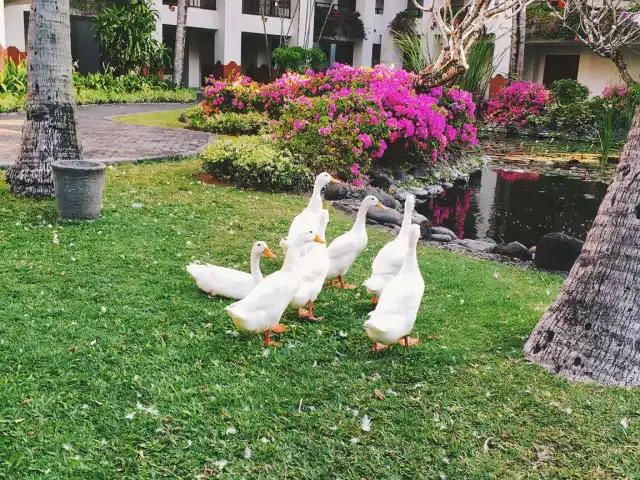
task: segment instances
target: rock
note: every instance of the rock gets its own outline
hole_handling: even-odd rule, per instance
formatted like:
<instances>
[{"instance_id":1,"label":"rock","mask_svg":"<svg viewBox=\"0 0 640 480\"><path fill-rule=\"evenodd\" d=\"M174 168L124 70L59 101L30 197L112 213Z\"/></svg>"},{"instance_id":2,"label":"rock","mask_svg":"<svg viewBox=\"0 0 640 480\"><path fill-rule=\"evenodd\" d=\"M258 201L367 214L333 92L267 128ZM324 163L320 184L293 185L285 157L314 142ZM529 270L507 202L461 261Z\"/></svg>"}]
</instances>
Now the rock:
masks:
<instances>
[{"instance_id":1,"label":"rock","mask_svg":"<svg viewBox=\"0 0 640 480\"><path fill-rule=\"evenodd\" d=\"M486 243L490 243L494 245L497 245L497 243L494 239L487 237L483 238L482 241Z\"/></svg>"},{"instance_id":2,"label":"rock","mask_svg":"<svg viewBox=\"0 0 640 480\"><path fill-rule=\"evenodd\" d=\"M370 171L371 180L370 184L372 186L384 189L389 189L393 184L393 177L384 171L379 169Z\"/></svg>"},{"instance_id":3,"label":"rock","mask_svg":"<svg viewBox=\"0 0 640 480\"><path fill-rule=\"evenodd\" d=\"M427 180L428 178L428 174L425 168L424 168L420 166L414 166L410 168L409 173L415 178L422 180Z\"/></svg>"},{"instance_id":4,"label":"rock","mask_svg":"<svg viewBox=\"0 0 640 480\"><path fill-rule=\"evenodd\" d=\"M394 172L394 179L401 182L405 180L406 176L405 172L401 170L398 170Z\"/></svg>"},{"instance_id":5,"label":"rock","mask_svg":"<svg viewBox=\"0 0 640 480\"><path fill-rule=\"evenodd\" d=\"M410 193L414 195L418 198L425 198L429 196L429 192L425 188L419 187L410 187L408 191L408 193Z\"/></svg>"},{"instance_id":6,"label":"rock","mask_svg":"<svg viewBox=\"0 0 640 480\"><path fill-rule=\"evenodd\" d=\"M410 193L404 190L396 190L395 195L395 199L402 203L404 203L405 202L407 197L409 194Z\"/></svg>"},{"instance_id":7,"label":"rock","mask_svg":"<svg viewBox=\"0 0 640 480\"><path fill-rule=\"evenodd\" d=\"M428 240L435 241L443 243L448 243L454 241L447 235L437 234L433 234L427 238L426 239Z\"/></svg>"},{"instance_id":8,"label":"rock","mask_svg":"<svg viewBox=\"0 0 640 480\"><path fill-rule=\"evenodd\" d=\"M434 185L426 188L427 192L428 192L428 196L434 196L432 197L438 196L444 193L444 189L442 186L438 185Z\"/></svg>"},{"instance_id":9,"label":"rock","mask_svg":"<svg viewBox=\"0 0 640 480\"><path fill-rule=\"evenodd\" d=\"M570 270L581 252L584 243L580 240L562 233L550 233L541 238L536 247L535 263L537 268L552 270L559 270L566 271Z\"/></svg>"},{"instance_id":10,"label":"rock","mask_svg":"<svg viewBox=\"0 0 640 480\"><path fill-rule=\"evenodd\" d=\"M179 117L179 122L184 124L188 123L187 120L186 113L181 113Z\"/></svg>"},{"instance_id":11,"label":"rock","mask_svg":"<svg viewBox=\"0 0 640 480\"><path fill-rule=\"evenodd\" d=\"M469 181L469 175L467 174L462 174L455 178L453 182L455 184L453 185L458 185L462 186L466 185Z\"/></svg>"},{"instance_id":12,"label":"rock","mask_svg":"<svg viewBox=\"0 0 640 480\"><path fill-rule=\"evenodd\" d=\"M424 216L418 213L414 212L413 211L412 218L412 223L421 225L425 223L425 222L430 223L428 219Z\"/></svg>"},{"instance_id":13,"label":"rock","mask_svg":"<svg viewBox=\"0 0 640 480\"><path fill-rule=\"evenodd\" d=\"M369 188L365 189L358 189L365 192L363 196L359 198L363 198L368 195L375 195L379 200L382 204L392 209L398 209L399 205L395 198L391 195L378 189Z\"/></svg>"},{"instance_id":14,"label":"rock","mask_svg":"<svg viewBox=\"0 0 640 480\"><path fill-rule=\"evenodd\" d=\"M584 194L583 197L588 200L594 200L597 198L594 195L590 194Z\"/></svg>"},{"instance_id":15,"label":"rock","mask_svg":"<svg viewBox=\"0 0 640 480\"><path fill-rule=\"evenodd\" d=\"M512 242L504 246L499 246L495 247L495 253L502 255L508 256L522 260L528 261L532 259L533 255L525 246L518 242Z\"/></svg>"},{"instance_id":16,"label":"rock","mask_svg":"<svg viewBox=\"0 0 640 480\"><path fill-rule=\"evenodd\" d=\"M448 189L453 188L454 184L450 182L445 182L440 185L445 189Z\"/></svg>"},{"instance_id":17,"label":"rock","mask_svg":"<svg viewBox=\"0 0 640 480\"><path fill-rule=\"evenodd\" d=\"M346 198L350 191L350 189L348 185L344 183L330 183L326 188L324 194L324 198L327 200L333 200L331 201L340 200Z\"/></svg>"},{"instance_id":18,"label":"rock","mask_svg":"<svg viewBox=\"0 0 640 480\"><path fill-rule=\"evenodd\" d=\"M390 209L371 208L368 212L367 218L372 221L382 225L401 225L403 217L398 211Z\"/></svg>"},{"instance_id":19,"label":"rock","mask_svg":"<svg viewBox=\"0 0 640 480\"><path fill-rule=\"evenodd\" d=\"M444 227L438 226L434 227L426 228L423 233L423 238L426 240L431 240L451 242L458 239L455 233ZM444 241L444 237L447 237L448 239Z\"/></svg>"},{"instance_id":20,"label":"rock","mask_svg":"<svg viewBox=\"0 0 640 480\"><path fill-rule=\"evenodd\" d=\"M471 250L480 252L491 253L496 249L496 245L491 243L477 240L469 239L465 239L456 241L457 244L461 245L470 249Z\"/></svg>"}]
</instances>

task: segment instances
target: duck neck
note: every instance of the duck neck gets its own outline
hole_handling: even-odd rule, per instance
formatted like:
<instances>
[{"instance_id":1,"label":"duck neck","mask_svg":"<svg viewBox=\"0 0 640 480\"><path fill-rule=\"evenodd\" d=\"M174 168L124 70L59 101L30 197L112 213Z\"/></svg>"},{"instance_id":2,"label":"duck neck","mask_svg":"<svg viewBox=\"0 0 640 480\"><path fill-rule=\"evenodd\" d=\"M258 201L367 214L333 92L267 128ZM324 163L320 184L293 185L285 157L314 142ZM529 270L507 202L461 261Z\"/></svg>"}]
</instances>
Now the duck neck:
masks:
<instances>
[{"instance_id":1,"label":"duck neck","mask_svg":"<svg viewBox=\"0 0 640 480\"><path fill-rule=\"evenodd\" d=\"M405 210L402 223L401 226L401 233L407 233L412 224L412 219L413 207L410 207Z\"/></svg>"},{"instance_id":2,"label":"duck neck","mask_svg":"<svg viewBox=\"0 0 640 480\"><path fill-rule=\"evenodd\" d=\"M250 265L251 267L251 274L254 284L261 282L263 278L260 268L260 262L261 252L252 252Z\"/></svg>"},{"instance_id":3,"label":"duck neck","mask_svg":"<svg viewBox=\"0 0 640 480\"><path fill-rule=\"evenodd\" d=\"M311 211L316 212L320 211L322 207L322 199L321 192L323 187L321 184L316 182L314 185L314 189L311 198L309 202L308 207Z\"/></svg>"},{"instance_id":4,"label":"duck neck","mask_svg":"<svg viewBox=\"0 0 640 480\"><path fill-rule=\"evenodd\" d=\"M401 271L404 274L419 272L419 269L417 259L417 245L411 240L405 257L403 263Z\"/></svg>"},{"instance_id":5,"label":"duck neck","mask_svg":"<svg viewBox=\"0 0 640 480\"><path fill-rule=\"evenodd\" d=\"M293 271L296 263L299 260L301 247L299 245L293 244L288 248L283 265L281 269L282 271L286 271L288 272Z\"/></svg>"},{"instance_id":6,"label":"duck neck","mask_svg":"<svg viewBox=\"0 0 640 480\"><path fill-rule=\"evenodd\" d=\"M357 231L367 231L365 226L368 209L362 205L361 205L358 211L352 230Z\"/></svg>"}]
</instances>

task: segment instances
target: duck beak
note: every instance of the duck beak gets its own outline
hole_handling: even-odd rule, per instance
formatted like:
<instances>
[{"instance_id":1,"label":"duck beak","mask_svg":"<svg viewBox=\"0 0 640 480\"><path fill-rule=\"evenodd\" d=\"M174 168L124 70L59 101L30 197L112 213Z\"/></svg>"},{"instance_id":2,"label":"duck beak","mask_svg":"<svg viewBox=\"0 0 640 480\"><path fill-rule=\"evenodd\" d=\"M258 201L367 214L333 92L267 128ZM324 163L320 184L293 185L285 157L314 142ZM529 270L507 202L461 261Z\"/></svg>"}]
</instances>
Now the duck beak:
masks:
<instances>
[{"instance_id":1,"label":"duck beak","mask_svg":"<svg viewBox=\"0 0 640 480\"><path fill-rule=\"evenodd\" d=\"M324 240L317 235L316 235L314 239L314 243L315 242L323 244L327 243L324 241L326 240Z\"/></svg>"},{"instance_id":2,"label":"duck beak","mask_svg":"<svg viewBox=\"0 0 640 480\"><path fill-rule=\"evenodd\" d=\"M330 183L343 183L343 182L337 179L332 177L330 180Z\"/></svg>"},{"instance_id":3,"label":"duck beak","mask_svg":"<svg viewBox=\"0 0 640 480\"><path fill-rule=\"evenodd\" d=\"M265 256L266 256L273 259L277 259L276 255L267 247L266 247L263 252Z\"/></svg>"},{"instance_id":4,"label":"duck beak","mask_svg":"<svg viewBox=\"0 0 640 480\"><path fill-rule=\"evenodd\" d=\"M376 208L381 209L387 209L386 205L385 207L381 202L378 202L376 206Z\"/></svg>"}]
</instances>

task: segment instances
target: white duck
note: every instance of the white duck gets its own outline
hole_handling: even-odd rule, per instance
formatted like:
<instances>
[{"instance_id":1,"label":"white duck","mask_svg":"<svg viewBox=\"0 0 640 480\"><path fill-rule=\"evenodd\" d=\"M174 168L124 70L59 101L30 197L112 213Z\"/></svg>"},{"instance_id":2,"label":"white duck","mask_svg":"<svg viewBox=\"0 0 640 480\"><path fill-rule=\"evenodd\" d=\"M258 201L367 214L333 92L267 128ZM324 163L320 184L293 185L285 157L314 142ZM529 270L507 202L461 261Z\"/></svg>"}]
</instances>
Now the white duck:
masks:
<instances>
[{"instance_id":1,"label":"white duck","mask_svg":"<svg viewBox=\"0 0 640 480\"><path fill-rule=\"evenodd\" d=\"M409 336L414 326L416 318L424 291L424 281L418 266L416 248L421 233L418 224L410 227L408 236L403 238L407 243L404 260L400 272L389 281L384 290L374 311L369 313L369 319L365 322L364 326L368 335L374 342L372 350L377 351L385 348L389 345L400 341L402 346L409 347L419 343L418 339Z\"/></svg>"},{"instance_id":2,"label":"white duck","mask_svg":"<svg viewBox=\"0 0 640 480\"><path fill-rule=\"evenodd\" d=\"M253 333L265 333L264 345L280 346L277 342L270 342L270 332L281 333L286 328L279 324L280 318L300 286L300 277L295 268L302 247L311 241L324 242L312 231L307 231L299 235L291 245L287 253L282 269L266 277L243 299L230 305L225 308L237 328L242 331Z\"/></svg>"},{"instance_id":3,"label":"white duck","mask_svg":"<svg viewBox=\"0 0 640 480\"><path fill-rule=\"evenodd\" d=\"M400 231L398 235L395 239L388 243L379 251L374 260L372 266L372 274L363 284L367 289L369 295L373 297L372 303L376 304L382 292L387 284L401 269L408 247L407 239L412 223L412 215L415 203L415 197L412 195L408 195L405 201L404 216Z\"/></svg>"},{"instance_id":4,"label":"white duck","mask_svg":"<svg viewBox=\"0 0 640 480\"><path fill-rule=\"evenodd\" d=\"M290 242L297 237L300 233L311 230L317 231L319 222L319 213L323 210L322 197L321 193L323 188L330 183L342 183L334 178L328 172L324 172L316 176L312 195L306 208L299 214L295 217L290 226L287 237L281 240L280 245L286 255Z\"/></svg>"},{"instance_id":5,"label":"white duck","mask_svg":"<svg viewBox=\"0 0 640 480\"><path fill-rule=\"evenodd\" d=\"M195 280L198 287L202 290L209 293L210 298L217 295L238 300L243 298L264 278L260 269L260 258L264 255L274 259L276 258L275 254L271 251L266 243L262 241L258 241L252 246L250 263L251 269L251 274L233 269L222 267L216 265L195 263L190 264L186 268Z\"/></svg>"},{"instance_id":6,"label":"white duck","mask_svg":"<svg viewBox=\"0 0 640 480\"><path fill-rule=\"evenodd\" d=\"M296 268L301 278L301 283L290 304L291 307L296 308L298 315L311 321L319 321L323 318L316 318L313 314L313 305L323 286L330 264L326 243L312 243L306 246L309 250L300 260L296 266ZM320 213L320 219L318 235L322 240L325 240L326 229L329 219L329 212L323 209ZM302 308L306 305L307 309Z\"/></svg>"},{"instance_id":7,"label":"white duck","mask_svg":"<svg viewBox=\"0 0 640 480\"><path fill-rule=\"evenodd\" d=\"M338 237L329 245L328 250L330 265L326 278L331 280L331 286L334 285L333 279L337 278L339 287L346 289L356 289L355 285L344 284L344 277L358 256L366 247L368 242L368 237L365 224L367 212L373 207L382 208L388 208L383 206L375 196L369 195L363 199L353 226L349 231Z\"/></svg>"}]
</instances>

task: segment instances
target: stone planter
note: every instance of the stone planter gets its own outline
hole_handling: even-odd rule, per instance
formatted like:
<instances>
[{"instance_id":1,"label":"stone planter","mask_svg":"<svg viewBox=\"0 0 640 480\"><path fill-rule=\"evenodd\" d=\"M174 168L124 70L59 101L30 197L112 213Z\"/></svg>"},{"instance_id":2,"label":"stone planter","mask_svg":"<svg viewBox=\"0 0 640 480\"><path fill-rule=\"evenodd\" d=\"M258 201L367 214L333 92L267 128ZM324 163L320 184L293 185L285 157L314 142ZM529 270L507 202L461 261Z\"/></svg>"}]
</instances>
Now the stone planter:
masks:
<instances>
[{"instance_id":1,"label":"stone planter","mask_svg":"<svg viewBox=\"0 0 640 480\"><path fill-rule=\"evenodd\" d=\"M60 217L66 219L93 219L99 217L101 212L103 192L105 181L105 165L97 162L81 160L56 161L52 165L53 180L55 193L57 210Z\"/></svg>"}]
</instances>

